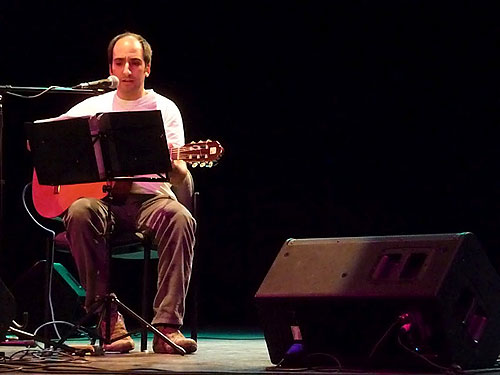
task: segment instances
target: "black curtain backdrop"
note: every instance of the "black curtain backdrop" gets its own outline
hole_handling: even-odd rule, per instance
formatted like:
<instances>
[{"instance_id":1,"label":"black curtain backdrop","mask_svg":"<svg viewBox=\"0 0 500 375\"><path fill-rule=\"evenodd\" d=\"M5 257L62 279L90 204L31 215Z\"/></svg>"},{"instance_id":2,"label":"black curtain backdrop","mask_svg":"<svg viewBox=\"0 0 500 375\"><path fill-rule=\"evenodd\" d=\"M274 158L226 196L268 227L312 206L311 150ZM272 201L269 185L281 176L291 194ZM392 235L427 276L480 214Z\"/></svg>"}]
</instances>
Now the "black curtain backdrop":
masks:
<instances>
[{"instance_id":1,"label":"black curtain backdrop","mask_svg":"<svg viewBox=\"0 0 500 375\"><path fill-rule=\"evenodd\" d=\"M285 239L293 238L437 233L471 231L477 234L496 268L500 267L498 228L500 223L498 156L500 36L498 17L500 6L494 1L346 1L163 2L143 4L130 1L69 4L65 2L12 2L0 5L0 83L21 86L71 85L108 76L106 48L110 38L126 30L143 34L153 46L152 74L146 85L176 101L184 117L187 140L218 139L227 151L217 167L192 171L202 198L199 239L202 320L206 323L255 324L253 296ZM24 147L23 121L60 114L79 98L53 95L35 101L6 99L4 137L7 223L2 230L7 237L1 253L1 277L9 282L43 255L43 234L27 220L20 202L20 191L32 175L29 154Z\"/></svg>"}]
</instances>

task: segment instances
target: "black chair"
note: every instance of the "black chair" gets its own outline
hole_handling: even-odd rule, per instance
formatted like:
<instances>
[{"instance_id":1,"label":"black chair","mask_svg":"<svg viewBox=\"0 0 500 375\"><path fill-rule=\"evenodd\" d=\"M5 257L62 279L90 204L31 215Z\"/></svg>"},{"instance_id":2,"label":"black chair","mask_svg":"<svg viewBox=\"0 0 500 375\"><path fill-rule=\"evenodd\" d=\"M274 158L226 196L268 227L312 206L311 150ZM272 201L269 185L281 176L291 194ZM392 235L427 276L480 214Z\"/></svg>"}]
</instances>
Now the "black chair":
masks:
<instances>
[{"instance_id":1,"label":"black chair","mask_svg":"<svg viewBox=\"0 0 500 375\"><path fill-rule=\"evenodd\" d=\"M110 244L111 257L115 259L134 260L143 260L143 264L141 310L140 315L144 320L150 320L150 308L148 288L150 277L150 271L152 260L158 259L158 254L149 237L139 232L119 232L111 236ZM47 264L46 277L48 286L48 278L54 259L54 252L69 252L69 244L65 232L60 224L58 233L48 239L46 253ZM183 189L174 189L178 200L189 209L195 219L198 220L199 192L194 191L194 186L191 174L189 174L189 180ZM189 294L189 298L187 310L191 329L190 335L192 339L197 340L198 336L198 315L197 296L198 292L197 277L192 277ZM50 219L43 218L35 212L31 199L31 182L23 190L23 201L30 216L38 225L47 230L45 226L40 223L48 220L53 223L61 220L60 218ZM147 329L142 329L141 334L141 351L147 351ZM46 294L45 320L50 320L50 312L48 300L50 292L47 285ZM193 264L193 274L197 269L196 264Z\"/></svg>"}]
</instances>

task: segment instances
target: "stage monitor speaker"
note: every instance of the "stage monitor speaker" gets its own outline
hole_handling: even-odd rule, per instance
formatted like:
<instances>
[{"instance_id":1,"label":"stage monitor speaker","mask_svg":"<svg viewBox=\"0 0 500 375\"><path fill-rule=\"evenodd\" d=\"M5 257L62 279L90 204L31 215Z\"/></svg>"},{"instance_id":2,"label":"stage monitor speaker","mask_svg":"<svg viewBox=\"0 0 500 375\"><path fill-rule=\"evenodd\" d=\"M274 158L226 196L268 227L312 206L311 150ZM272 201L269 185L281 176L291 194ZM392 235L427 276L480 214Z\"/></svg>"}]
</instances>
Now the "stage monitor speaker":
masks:
<instances>
[{"instance_id":1,"label":"stage monitor speaker","mask_svg":"<svg viewBox=\"0 0 500 375\"><path fill-rule=\"evenodd\" d=\"M271 361L275 364L302 366L316 358L329 358L351 367L372 368L403 368L434 365L443 367L458 366L468 369L492 367L500 354L500 278L472 233L346 238L304 239L290 239L285 242L256 294L256 301Z\"/></svg>"},{"instance_id":2,"label":"stage monitor speaker","mask_svg":"<svg viewBox=\"0 0 500 375\"><path fill-rule=\"evenodd\" d=\"M41 324L46 323L45 316L45 300L46 290L45 275L46 260L41 260L36 263L16 280L11 289L17 303L18 314L28 313L28 318L26 331L33 333ZM65 321L71 323L76 323L85 313L83 307L85 296L85 291L80 284L66 268L60 263L54 263L53 267L52 286L52 304L54 312L54 316L57 321ZM71 327L67 325L57 325L60 334L65 334ZM50 329L48 334L52 337L57 337L54 330ZM18 321L22 321L20 316Z\"/></svg>"},{"instance_id":3,"label":"stage monitor speaker","mask_svg":"<svg viewBox=\"0 0 500 375\"><path fill-rule=\"evenodd\" d=\"M0 278L0 341L3 341L10 326L15 317L16 306L13 296L9 290Z\"/></svg>"}]
</instances>

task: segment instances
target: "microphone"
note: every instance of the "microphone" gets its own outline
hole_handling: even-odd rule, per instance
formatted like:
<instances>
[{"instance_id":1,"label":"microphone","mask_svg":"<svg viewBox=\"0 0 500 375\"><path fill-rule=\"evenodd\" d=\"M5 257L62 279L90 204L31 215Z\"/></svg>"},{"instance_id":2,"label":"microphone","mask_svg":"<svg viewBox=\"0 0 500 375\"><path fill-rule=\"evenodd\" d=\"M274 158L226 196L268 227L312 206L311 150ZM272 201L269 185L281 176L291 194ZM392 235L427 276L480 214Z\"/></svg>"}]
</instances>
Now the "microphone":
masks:
<instances>
[{"instance_id":1,"label":"microphone","mask_svg":"<svg viewBox=\"0 0 500 375\"><path fill-rule=\"evenodd\" d=\"M73 87L75 89L113 89L117 87L119 83L119 78L113 75L112 75L108 77L109 78L94 81L81 83Z\"/></svg>"}]
</instances>

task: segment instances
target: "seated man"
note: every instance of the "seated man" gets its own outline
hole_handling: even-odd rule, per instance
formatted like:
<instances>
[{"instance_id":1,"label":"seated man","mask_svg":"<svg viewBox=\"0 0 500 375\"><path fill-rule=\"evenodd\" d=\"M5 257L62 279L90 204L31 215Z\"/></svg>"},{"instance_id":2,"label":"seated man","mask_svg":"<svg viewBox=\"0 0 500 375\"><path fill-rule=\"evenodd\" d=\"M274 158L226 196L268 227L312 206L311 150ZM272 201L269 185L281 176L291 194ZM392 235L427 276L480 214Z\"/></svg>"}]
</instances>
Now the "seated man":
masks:
<instances>
[{"instance_id":1,"label":"seated man","mask_svg":"<svg viewBox=\"0 0 500 375\"><path fill-rule=\"evenodd\" d=\"M109 269L106 236L111 230L148 232L157 248L159 257L157 291L154 301L154 317L152 323L175 343L191 353L197 350L197 344L194 340L185 338L179 330L183 322L186 295L191 275L196 224L190 212L176 198L170 187L181 187L190 183L189 173L183 161L175 160L172 164L172 170L169 174L170 183L152 182L135 182L126 186L125 198L121 201L88 197L80 198L71 205L63 217L72 254L76 263L81 283L86 290L86 309L90 308L97 298L108 293ZM170 100L144 87L145 78L150 75L152 51L150 45L142 36L127 32L114 37L109 44L108 50L109 72L119 78L118 89L99 96L88 98L67 111L69 116L85 116L101 112L151 110L161 110L169 148L182 146L184 142L184 132L181 115L176 105ZM134 341L128 337L104 346L105 350L127 352L134 348ZM115 310L111 322L111 339L126 332L123 317ZM152 349L158 353L175 353L175 349L155 335ZM111 210L111 222L107 219L108 210ZM116 190L125 183L116 183Z\"/></svg>"}]
</instances>

